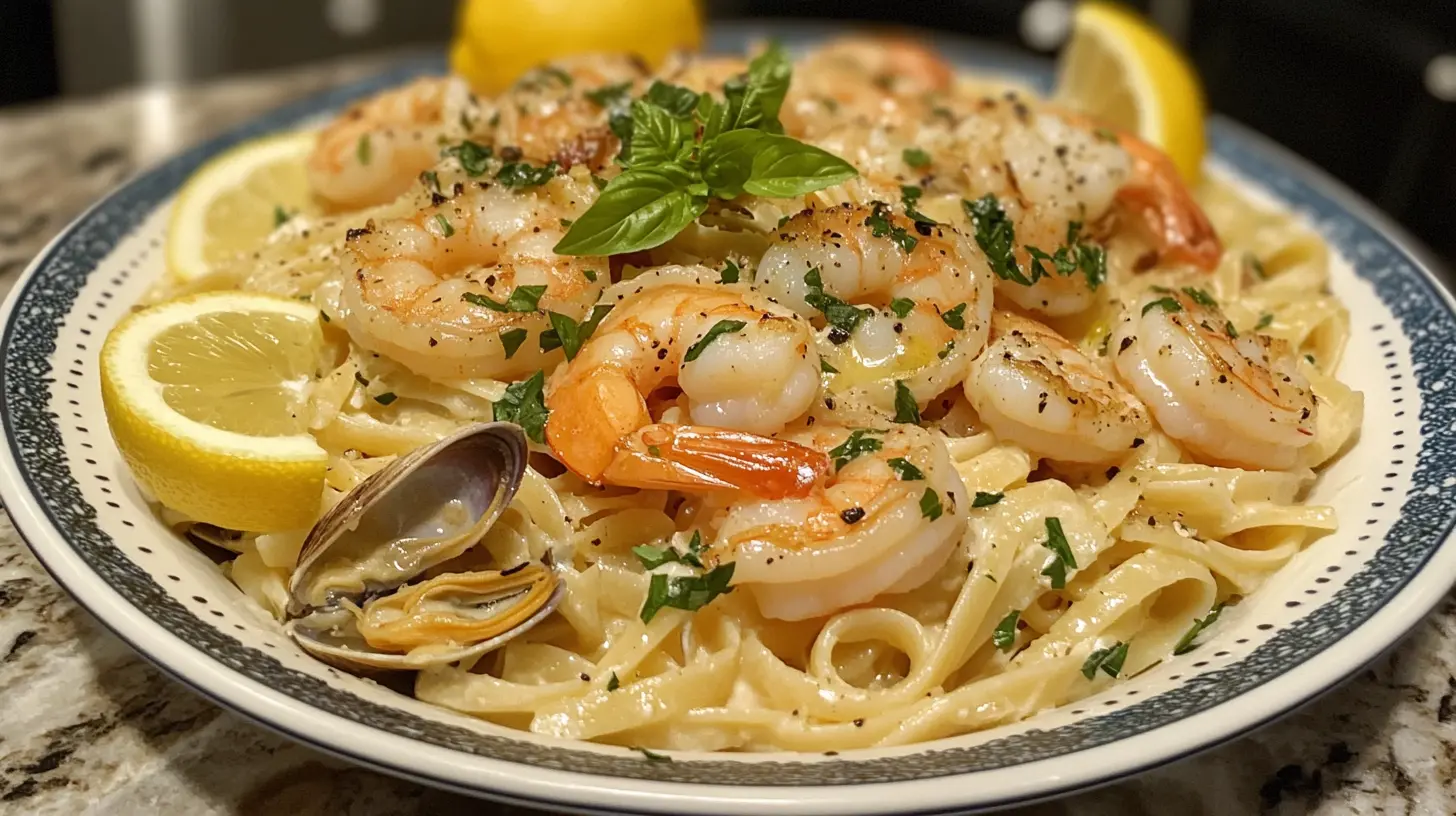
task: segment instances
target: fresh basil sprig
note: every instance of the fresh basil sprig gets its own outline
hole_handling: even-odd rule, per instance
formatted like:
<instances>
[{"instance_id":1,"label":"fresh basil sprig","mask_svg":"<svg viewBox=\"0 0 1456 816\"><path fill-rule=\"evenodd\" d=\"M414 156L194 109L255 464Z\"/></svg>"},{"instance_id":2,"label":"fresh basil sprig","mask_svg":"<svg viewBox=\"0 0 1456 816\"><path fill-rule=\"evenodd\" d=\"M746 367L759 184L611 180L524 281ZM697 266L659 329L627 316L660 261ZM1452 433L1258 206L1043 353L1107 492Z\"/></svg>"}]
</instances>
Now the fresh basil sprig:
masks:
<instances>
[{"instance_id":1,"label":"fresh basil sprig","mask_svg":"<svg viewBox=\"0 0 1456 816\"><path fill-rule=\"evenodd\" d=\"M750 63L748 73L725 84L723 100L657 81L630 106L630 115L618 109L608 123L623 145L617 161L627 169L608 183L593 206L575 222L554 249L562 255L609 255L649 249L669 241L706 211L710 198L731 199L743 194L777 198L794 197L841 183L858 174L851 164L823 150L785 136L778 115L789 86L792 66L783 51L774 45Z\"/></svg>"}]
</instances>

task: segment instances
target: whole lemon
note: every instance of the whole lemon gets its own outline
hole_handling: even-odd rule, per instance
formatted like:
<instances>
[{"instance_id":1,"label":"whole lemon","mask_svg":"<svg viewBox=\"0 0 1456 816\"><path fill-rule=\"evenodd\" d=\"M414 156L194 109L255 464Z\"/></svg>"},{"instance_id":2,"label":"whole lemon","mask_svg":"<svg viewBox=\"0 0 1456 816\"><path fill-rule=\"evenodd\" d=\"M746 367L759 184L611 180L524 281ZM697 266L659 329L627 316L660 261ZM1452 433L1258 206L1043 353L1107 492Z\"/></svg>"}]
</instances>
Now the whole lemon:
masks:
<instances>
[{"instance_id":1,"label":"whole lemon","mask_svg":"<svg viewBox=\"0 0 1456 816\"><path fill-rule=\"evenodd\" d=\"M512 4L495 0L465 0L461 4L450 59L453 72L467 79L478 93L493 94L505 89L525 72L549 60L579 53L631 51L656 67L673 49L696 49L702 40L702 25L697 0L518 0Z\"/></svg>"}]
</instances>

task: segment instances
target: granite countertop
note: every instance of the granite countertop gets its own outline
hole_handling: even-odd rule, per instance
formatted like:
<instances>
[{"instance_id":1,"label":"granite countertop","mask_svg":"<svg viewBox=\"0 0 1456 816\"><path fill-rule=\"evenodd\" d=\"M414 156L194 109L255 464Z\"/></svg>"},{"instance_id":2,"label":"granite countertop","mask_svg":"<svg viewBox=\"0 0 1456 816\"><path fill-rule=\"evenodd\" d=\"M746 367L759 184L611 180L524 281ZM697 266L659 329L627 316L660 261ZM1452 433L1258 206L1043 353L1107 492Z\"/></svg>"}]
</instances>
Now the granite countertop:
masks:
<instances>
[{"instance_id":1,"label":"granite countertop","mask_svg":"<svg viewBox=\"0 0 1456 816\"><path fill-rule=\"evenodd\" d=\"M0 515L0 814L333 814L523 814L521 809L481 803L350 766L279 737L213 705L163 676L71 601L44 573L7 520ZM1410 638L1345 686L1275 725L1215 751L1107 788L1023 811L1040 814L1401 814L1456 814L1456 599L1449 599ZM121 181L164 156L281 103L381 68L378 59L337 63L193 88L148 90L0 112L0 292L7 291L33 255L73 217Z\"/></svg>"}]
</instances>

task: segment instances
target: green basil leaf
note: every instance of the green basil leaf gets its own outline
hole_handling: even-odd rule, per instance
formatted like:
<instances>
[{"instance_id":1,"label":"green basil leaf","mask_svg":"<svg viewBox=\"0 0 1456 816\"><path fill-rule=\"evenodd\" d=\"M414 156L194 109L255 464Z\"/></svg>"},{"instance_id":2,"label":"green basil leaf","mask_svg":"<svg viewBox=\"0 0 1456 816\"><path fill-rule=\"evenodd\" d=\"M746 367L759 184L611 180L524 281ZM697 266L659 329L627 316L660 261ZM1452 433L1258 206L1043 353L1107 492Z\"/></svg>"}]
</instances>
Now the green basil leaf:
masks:
<instances>
[{"instance_id":1,"label":"green basil leaf","mask_svg":"<svg viewBox=\"0 0 1456 816\"><path fill-rule=\"evenodd\" d=\"M546 285L523 285L516 288L503 304L488 297L474 292L467 292L462 295L462 300L498 312L504 312L527 313L537 311L540 298L545 294Z\"/></svg>"},{"instance_id":2,"label":"green basil leaf","mask_svg":"<svg viewBox=\"0 0 1456 816\"><path fill-rule=\"evenodd\" d=\"M577 220L553 250L565 255L607 255L631 252L656 247L670 240L706 210L707 200L688 191L695 179L687 171L674 165L660 167L631 169L614 178L591 208Z\"/></svg>"},{"instance_id":3,"label":"green basil leaf","mask_svg":"<svg viewBox=\"0 0 1456 816\"><path fill-rule=\"evenodd\" d=\"M683 147L693 136L690 123L678 118L661 108L639 99L631 105L632 129L629 149L624 147L622 158L630 166L646 166L663 164L674 160Z\"/></svg>"},{"instance_id":4,"label":"green basil leaf","mask_svg":"<svg viewBox=\"0 0 1456 816\"><path fill-rule=\"evenodd\" d=\"M903 319L915 308L915 301L911 299L898 297L893 299L890 304L891 311L899 318Z\"/></svg>"},{"instance_id":5,"label":"green basil leaf","mask_svg":"<svg viewBox=\"0 0 1456 816\"><path fill-rule=\"evenodd\" d=\"M728 260L724 268L720 273L720 283L725 284L735 284L739 282L741 269L733 260Z\"/></svg>"},{"instance_id":6,"label":"green basil leaf","mask_svg":"<svg viewBox=\"0 0 1456 816\"><path fill-rule=\"evenodd\" d=\"M793 68L787 56L777 43L771 43L765 52L752 60L746 77L734 79L725 84L724 92L728 102L729 114L723 130L751 128L772 132L782 132L777 116L788 91Z\"/></svg>"},{"instance_id":7,"label":"green basil leaf","mask_svg":"<svg viewBox=\"0 0 1456 816\"><path fill-rule=\"evenodd\" d=\"M977 491L974 496L972 504L972 509L978 509L997 504L1004 498L1004 494L999 492L994 493L990 492Z\"/></svg>"},{"instance_id":8,"label":"green basil leaf","mask_svg":"<svg viewBox=\"0 0 1456 816\"><path fill-rule=\"evenodd\" d=\"M822 149L799 142L791 137L761 133L753 146L751 172L742 189L752 195L775 198L791 198L839 184L857 175L856 169L846 161ZM725 134L721 139L734 134Z\"/></svg>"},{"instance_id":9,"label":"green basil leaf","mask_svg":"<svg viewBox=\"0 0 1456 816\"><path fill-rule=\"evenodd\" d=\"M505 186L512 188L528 188L545 184L556 174L557 166L553 160L540 168L525 162L513 162L503 165L494 178Z\"/></svg>"},{"instance_id":10,"label":"green basil leaf","mask_svg":"<svg viewBox=\"0 0 1456 816\"><path fill-rule=\"evenodd\" d=\"M701 159L703 177L713 194L721 198L730 199L742 193L745 184L753 174L756 153L760 148L761 140L772 137L757 130L736 130L724 134L704 144Z\"/></svg>"},{"instance_id":11,"label":"green basil leaf","mask_svg":"<svg viewBox=\"0 0 1456 816\"><path fill-rule=\"evenodd\" d=\"M644 102L663 110L672 116L680 119L688 117L695 111L699 102L699 94L689 89L658 81L654 81L643 98Z\"/></svg>"}]
</instances>

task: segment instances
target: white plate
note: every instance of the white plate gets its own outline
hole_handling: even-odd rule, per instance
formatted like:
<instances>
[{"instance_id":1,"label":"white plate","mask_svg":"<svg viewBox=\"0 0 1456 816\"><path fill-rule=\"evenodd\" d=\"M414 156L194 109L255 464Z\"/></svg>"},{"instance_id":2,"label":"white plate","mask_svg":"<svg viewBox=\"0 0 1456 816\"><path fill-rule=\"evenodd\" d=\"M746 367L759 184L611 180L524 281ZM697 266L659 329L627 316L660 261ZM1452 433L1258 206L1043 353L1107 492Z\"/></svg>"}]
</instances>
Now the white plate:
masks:
<instances>
[{"instance_id":1,"label":"white plate","mask_svg":"<svg viewBox=\"0 0 1456 816\"><path fill-rule=\"evenodd\" d=\"M1456 513L1456 373L1456 319L1451 302L1408 239L1374 210L1306 164L1228 122L1212 122L1212 169L1306 216L1338 250L1333 289L1352 310L1353 336L1341 376L1366 395L1366 423L1357 447L1324 474L1312 499L1339 508L1341 530L1312 544L1256 595L1226 614L1208 643L1102 694L1017 724L915 747L837 755L676 755L674 762L652 762L633 751L536 737L444 711L324 666L301 653L205 557L162 527L135 490L106 430L96 373L97 351L106 333L164 267L160 249L169 201L179 184L203 161L241 139L284 128L418 73L442 69L429 60L289 108L172 160L123 186L78 219L40 254L6 302L0 347L0 408L8 444L0 455L0 493L20 532L55 578L112 630L182 683L292 738L387 771L467 793L600 812L842 814L937 813L1024 803L1116 779L1215 745L1266 723L1342 681L1393 644L1438 602L1456 577L1456 548L1447 541ZM994 52L947 44L947 51L964 63L1045 82L1045 68ZM720 46L741 45L745 29L719 29Z\"/></svg>"}]
</instances>

